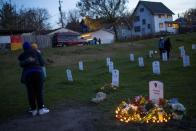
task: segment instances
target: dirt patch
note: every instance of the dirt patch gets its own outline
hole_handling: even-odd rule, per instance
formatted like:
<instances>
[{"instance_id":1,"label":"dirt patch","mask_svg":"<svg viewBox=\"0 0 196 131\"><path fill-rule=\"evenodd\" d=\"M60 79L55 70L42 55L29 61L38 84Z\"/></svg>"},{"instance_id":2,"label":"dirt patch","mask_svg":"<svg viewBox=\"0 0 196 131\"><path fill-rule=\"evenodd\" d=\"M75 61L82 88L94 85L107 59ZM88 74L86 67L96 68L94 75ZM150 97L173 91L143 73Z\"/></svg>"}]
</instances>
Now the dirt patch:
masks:
<instances>
[{"instance_id":1,"label":"dirt patch","mask_svg":"<svg viewBox=\"0 0 196 131\"><path fill-rule=\"evenodd\" d=\"M121 44L105 45L103 48L102 46L98 47L89 46L77 47L66 47L61 50L56 51L54 52L48 57L45 59L49 59L53 61L55 62L49 65L53 66L63 66L76 64L77 62L81 60L90 61L102 60L106 58L107 57L112 57L121 52L126 52L138 50L145 48L145 45L140 44L128 43L126 44Z\"/></svg>"},{"instance_id":2,"label":"dirt patch","mask_svg":"<svg viewBox=\"0 0 196 131\"><path fill-rule=\"evenodd\" d=\"M82 106L78 107L74 106L76 107L63 107L53 110L48 114L44 114L46 115L32 117L31 115L27 114L13 120L11 120L5 123L0 124L0 130L3 131L91 131L95 130L93 126L97 119L99 119L100 113L97 112L94 108L95 107L87 106Z\"/></svg>"}]
</instances>

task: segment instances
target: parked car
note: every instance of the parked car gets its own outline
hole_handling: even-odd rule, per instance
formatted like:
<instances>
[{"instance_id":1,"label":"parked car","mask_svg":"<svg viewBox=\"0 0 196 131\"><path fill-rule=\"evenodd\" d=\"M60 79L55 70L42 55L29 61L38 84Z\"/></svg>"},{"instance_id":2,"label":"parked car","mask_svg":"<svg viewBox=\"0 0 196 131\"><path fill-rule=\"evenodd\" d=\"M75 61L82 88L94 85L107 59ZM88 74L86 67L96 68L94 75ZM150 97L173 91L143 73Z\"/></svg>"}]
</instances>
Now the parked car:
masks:
<instances>
[{"instance_id":1,"label":"parked car","mask_svg":"<svg viewBox=\"0 0 196 131\"><path fill-rule=\"evenodd\" d=\"M69 46L78 45L82 45L86 43L86 40L85 39L81 39L79 34L78 33L70 32L62 32L60 33L55 33L53 37L53 47L58 47Z\"/></svg>"}]
</instances>

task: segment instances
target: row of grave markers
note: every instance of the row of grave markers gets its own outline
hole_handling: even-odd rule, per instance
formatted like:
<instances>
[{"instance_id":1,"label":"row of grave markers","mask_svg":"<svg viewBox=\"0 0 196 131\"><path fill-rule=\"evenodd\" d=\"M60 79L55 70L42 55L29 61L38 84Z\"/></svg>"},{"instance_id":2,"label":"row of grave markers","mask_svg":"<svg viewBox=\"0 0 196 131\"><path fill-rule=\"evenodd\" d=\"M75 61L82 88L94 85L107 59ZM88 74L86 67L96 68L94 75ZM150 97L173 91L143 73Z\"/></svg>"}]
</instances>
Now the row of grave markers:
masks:
<instances>
[{"instance_id":1,"label":"row of grave markers","mask_svg":"<svg viewBox=\"0 0 196 131\"><path fill-rule=\"evenodd\" d=\"M114 64L110 57L107 57L106 60L106 64L108 68L110 74L111 72L112 74L112 86L117 86L118 88L119 84L119 70L115 69L114 68ZM181 58L182 56L183 62L183 67L191 66L190 65L190 57L187 55L186 55L185 51L184 46L180 46L182 47L179 47L180 53ZM157 75L159 75L161 73L160 68L160 62L158 61L153 61L152 64L152 72ZM68 81L73 81L73 78L72 73L70 69L67 69L66 72ZM139 68L140 67L144 67L144 61L143 57L138 57ZM162 53L162 60L164 61L168 61L167 54L167 52L163 52L165 53ZM85 70L84 69L83 61L79 61L79 70L81 71ZM130 61L133 62L135 61L134 54L130 54ZM149 57L152 57L153 53L154 53L153 50L150 50L149 53ZM192 47L192 49L196 49L196 44L193 44Z\"/></svg>"}]
</instances>

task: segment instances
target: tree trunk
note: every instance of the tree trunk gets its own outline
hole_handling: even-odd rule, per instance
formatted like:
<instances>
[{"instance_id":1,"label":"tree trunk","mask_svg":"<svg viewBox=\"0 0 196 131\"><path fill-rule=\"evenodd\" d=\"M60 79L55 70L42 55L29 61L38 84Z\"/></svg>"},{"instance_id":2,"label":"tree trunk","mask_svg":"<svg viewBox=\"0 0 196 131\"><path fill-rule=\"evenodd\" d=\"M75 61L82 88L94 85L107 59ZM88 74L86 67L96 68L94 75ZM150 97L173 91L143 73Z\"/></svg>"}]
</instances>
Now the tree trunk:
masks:
<instances>
[{"instance_id":1,"label":"tree trunk","mask_svg":"<svg viewBox=\"0 0 196 131\"><path fill-rule=\"evenodd\" d=\"M118 35L116 27L116 25L113 25L113 30L115 34L115 39L118 40Z\"/></svg>"}]
</instances>

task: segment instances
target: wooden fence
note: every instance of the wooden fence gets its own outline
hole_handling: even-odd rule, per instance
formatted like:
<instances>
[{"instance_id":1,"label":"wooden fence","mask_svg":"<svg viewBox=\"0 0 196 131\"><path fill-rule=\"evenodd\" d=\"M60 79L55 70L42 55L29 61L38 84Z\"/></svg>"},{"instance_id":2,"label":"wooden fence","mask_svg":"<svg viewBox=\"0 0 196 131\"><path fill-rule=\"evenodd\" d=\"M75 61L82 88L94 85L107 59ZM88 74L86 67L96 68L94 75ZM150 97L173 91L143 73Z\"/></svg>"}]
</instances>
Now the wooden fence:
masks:
<instances>
[{"instance_id":1,"label":"wooden fence","mask_svg":"<svg viewBox=\"0 0 196 131\"><path fill-rule=\"evenodd\" d=\"M32 35L28 36L22 36L23 42L26 41L31 42L29 43L35 42L38 46L40 48L45 48L52 47L52 40L49 36L43 35Z\"/></svg>"}]
</instances>

